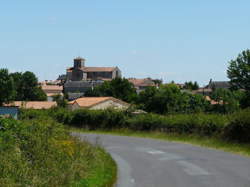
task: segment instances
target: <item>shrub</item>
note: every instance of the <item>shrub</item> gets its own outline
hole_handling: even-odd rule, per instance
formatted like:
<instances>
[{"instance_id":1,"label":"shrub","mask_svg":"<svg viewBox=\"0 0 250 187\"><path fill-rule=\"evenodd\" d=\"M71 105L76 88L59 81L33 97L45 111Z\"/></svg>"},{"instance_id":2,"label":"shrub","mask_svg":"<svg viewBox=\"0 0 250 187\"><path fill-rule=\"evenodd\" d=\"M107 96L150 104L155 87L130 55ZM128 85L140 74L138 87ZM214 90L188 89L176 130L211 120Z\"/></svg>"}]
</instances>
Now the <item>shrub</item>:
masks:
<instances>
[{"instance_id":1,"label":"shrub","mask_svg":"<svg viewBox=\"0 0 250 187\"><path fill-rule=\"evenodd\" d=\"M93 177L98 177L103 175L102 179L97 180L101 184L93 184L93 186L102 186L104 181L108 184L114 175L114 164L106 153L97 146L93 146L85 141L81 142L75 138L72 138L64 129L62 125L49 118L42 118L41 116L49 114L42 110L38 112L29 111L23 116L30 117L35 115L39 116L39 120L30 120L21 122L11 119L0 119L0 186L73 186L84 180L87 185ZM107 168L112 168L112 172L111 176ZM101 164L106 161L110 166Z\"/></svg>"},{"instance_id":2,"label":"shrub","mask_svg":"<svg viewBox=\"0 0 250 187\"><path fill-rule=\"evenodd\" d=\"M224 132L225 138L229 139L230 140L234 140L236 141L249 143L250 141L250 109L247 109L233 114L230 121L229 125L225 127L225 131Z\"/></svg>"}]
</instances>

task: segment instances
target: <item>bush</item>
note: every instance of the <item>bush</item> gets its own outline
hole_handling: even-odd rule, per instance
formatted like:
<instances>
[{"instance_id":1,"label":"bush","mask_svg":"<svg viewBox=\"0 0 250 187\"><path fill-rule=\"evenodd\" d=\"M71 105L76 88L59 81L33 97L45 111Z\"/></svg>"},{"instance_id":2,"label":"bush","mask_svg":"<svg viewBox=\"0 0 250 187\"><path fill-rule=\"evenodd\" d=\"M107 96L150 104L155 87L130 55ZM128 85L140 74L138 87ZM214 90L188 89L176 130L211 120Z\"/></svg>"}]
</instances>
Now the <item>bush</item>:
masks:
<instances>
[{"instance_id":1,"label":"bush","mask_svg":"<svg viewBox=\"0 0 250 187\"><path fill-rule=\"evenodd\" d=\"M129 128L135 130L142 130L144 131L157 130L168 133L190 134L194 133L202 135L210 136L216 134L214 133L220 134L224 126L227 122L227 120L225 116L219 115L195 114L189 115L185 114L173 115L164 116L153 114L146 114L144 115L140 115L133 118L128 119L127 122Z\"/></svg>"},{"instance_id":2,"label":"bush","mask_svg":"<svg viewBox=\"0 0 250 187\"><path fill-rule=\"evenodd\" d=\"M236 141L249 143L250 141L250 109L247 109L233 114L231 119L229 125L225 127L225 138L229 139L230 140L234 140Z\"/></svg>"},{"instance_id":3,"label":"bush","mask_svg":"<svg viewBox=\"0 0 250 187\"><path fill-rule=\"evenodd\" d=\"M114 175L114 164L109 156L101 149L97 146L93 146L85 141L81 142L75 138L72 138L64 129L62 125L49 118L40 117L49 113L41 110L36 112L32 110L26 112L23 116L29 117L39 116L39 120L19 121L11 119L0 119L0 186L70 186L81 183L81 180L85 182L81 184L94 184L91 186L102 186L104 181L108 184ZM96 176L103 178L98 180L99 184L98 185L93 183L92 178ZM111 168L113 173L109 177L111 170L107 172L107 168ZM108 165L102 164L107 161Z\"/></svg>"},{"instance_id":4,"label":"bush","mask_svg":"<svg viewBox=\"0 0 250 187\"><path fill-rule=\"evenodd\" d=\"M202 113L190 114L182 114L162 115L150 113L137 115L132 115L125 111L107 110L85 110L68 111L67 109L52 109L48 111L33 111L31 110L23 111L21 117L28 119L32 119L35 117L43 117L47 116L47 118L52 117L59 122L69 125L92 130L98 129L105 130L121 129L125 128L137 131L159 131L167 133L187 134L194 134L204 136L216 136L226 138L229 140L236 140L242 142L250 142L250 109L241 111L233 114L221 115L223 114L206 114Z\"/></svg>"}]
</instances>

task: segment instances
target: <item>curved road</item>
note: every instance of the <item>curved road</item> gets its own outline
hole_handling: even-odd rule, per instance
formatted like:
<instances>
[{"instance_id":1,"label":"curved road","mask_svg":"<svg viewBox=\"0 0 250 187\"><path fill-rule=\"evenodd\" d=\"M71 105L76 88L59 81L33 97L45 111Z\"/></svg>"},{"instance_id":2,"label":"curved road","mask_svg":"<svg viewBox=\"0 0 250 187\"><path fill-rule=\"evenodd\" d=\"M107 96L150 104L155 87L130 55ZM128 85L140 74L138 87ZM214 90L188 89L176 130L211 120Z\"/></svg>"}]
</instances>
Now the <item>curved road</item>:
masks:
<instances>
[{"instance_id":1,"label":"curved road","mask_svg":"<svg viewBox=\"0 0 250 187\"><path fill-rule=\"evenodd\" d=\"M203 148L187 144L175 143L157 140L130 137L103 135L76 133L72 134L93 143L99 142L109 152L118 164L119 172L118 187L250 187L250 158L235 155L221 151Z\"/></svg>"}]
</instances>

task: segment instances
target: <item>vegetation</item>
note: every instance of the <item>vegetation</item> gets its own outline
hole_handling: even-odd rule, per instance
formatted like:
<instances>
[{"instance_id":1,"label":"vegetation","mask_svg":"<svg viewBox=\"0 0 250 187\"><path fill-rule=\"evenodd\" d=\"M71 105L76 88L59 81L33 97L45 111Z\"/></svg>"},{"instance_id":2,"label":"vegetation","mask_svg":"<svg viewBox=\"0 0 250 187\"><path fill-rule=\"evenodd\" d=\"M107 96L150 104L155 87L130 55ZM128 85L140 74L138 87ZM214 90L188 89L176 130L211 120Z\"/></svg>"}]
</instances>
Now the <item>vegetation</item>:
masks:
<instances>
[{"instance_id":1,"label":"vegetation","mask_svg":"<svg viewBox=\"0 0 250 187\"><path fill-rule=\"evenodd\" d=\"M206 110L209 104L204 98L203 96L189 94L181 91L179 87L174 84L166 84L168 85L163 85L158 88L158 89L154 87L149 87L144 91L140 92L139 97L138 95L137 103L140 107L142 109L148 112L152 112L162 114L184 113L202 112Z\"/></svg>"},{"instance_id":2,"label":"vegetation","mask_svg":"<svg viewBox=\"0 0 250 187\"><path fill-rule=\"evenodd\" d=\"M8 102L13 99L14 99L15 93L14 87L14 83L13 79L9 76L9 73L7 69L0 69L0 106L4 105L3 104L3 103Z\"/></svg>"},{"instance_id":3,"label":"vegetation","mask_svg":"<svg viewBox=\"0 0 250 187\"><path fill-rule=\"evenodd\" d=\"M98 187L107 186L111 186L116 177L116 166L110 156L97 145L94 146L85 141L81 141L69 135L62 125L49 118L44 118L41 116L37 116L31 120L18 121L11 119L0 119L0 186L93 186Z\"/></svg>"},{"instance_id":4,"label":"vegetation","mask_svg":"<svg viewBox=\"0 0 250 187\"><path fill-rule=\"evenodd\" d=\"M20 73L18 72L9 74L8 70L6 69L0 69L0 106L11 101L40 101L47 100L47 96L46 95L43 91L38 85L38 80L35 75L31 72Z\"/></svg>"},{"instance_id":5,"label":"vegetation","mask_svg":"<svg viewBox=\"0 0 250 187\"><path fill-rule=\"evenodd\" d=\"M184 85L184 89L193 90L198 90L199 88L199 86L197 82L195 81L194 83L191 81L187 82L185 82Z\"/></svg>"},{"instance_id":6,"label":"vegetation","mask_svg":"<svg viewBox=\"0 0 250 187\"><path fill-rule=\"evenodd\" d=\"M40 115L45 116L52 116L57 121L66 125L88 129L92 130L96 130L100 129L104 130L127 129L135 131L159 131L167 134L196 135L210 137L217 137L221 139L225 139L232 142L245 142L250 143L248 137L250 136L245 136L244 139L240 138L241 134L246 134L250 134L249 121L250 109L248 109L234 113L233 115L211 114L195 113L197 114L183 114L161 115L149 113L147 114L134 115L127 111L103 110L100 111L96 110L82 110L70 111L60 108L55 108L47 111L43 111L27 110L23 111L21 117L27 119L33 119ZM242 131L242 133L238 133Z\"/></svg>"},{"instance_id":7,"label":"vegetation","mask_svg":"<svg viewBox=\"0 0 250 187\"><path fill-rule=\"evenodd\" d=\"M85 96L89 97L90 96L110 96L129 102L133 102L137 96L136 91L132 84L127 79L123 78L117 78L110 81L105 81L102 85L98 86L93 89L91 89L86 92L85 91Z\"/></svg>"},{"instance_id":8,"label":"vegetation","mask_svg":"<svg viewBox=\"0 0 250 187\"><path fill-rule=\"evenodd\" d=\"M14 99L17 101L43 101L47 100L47 96L46 95L38 84L38 80L34 73L27 71L23 73L18 72L10 74L10 77L12 77L14 81L15 88L15 92L16 94Z\"/></svg>"},{"instance_id":9,"label":"vegetation","mask_svg":"<svg viewBox=\"0 0 250 187\"><path fill-rule=\"evenodd\" d=\"M243 89L247 91L250 91L250 75L249 77L250 71L250 50L245 50L247 51L244 51L240 54L238 56L236 59L237 60L232 60L229 62L229 66L227 71L228 77L231 81L231 84L234 88L239 89Z\"/></svg>"}]
</instances>

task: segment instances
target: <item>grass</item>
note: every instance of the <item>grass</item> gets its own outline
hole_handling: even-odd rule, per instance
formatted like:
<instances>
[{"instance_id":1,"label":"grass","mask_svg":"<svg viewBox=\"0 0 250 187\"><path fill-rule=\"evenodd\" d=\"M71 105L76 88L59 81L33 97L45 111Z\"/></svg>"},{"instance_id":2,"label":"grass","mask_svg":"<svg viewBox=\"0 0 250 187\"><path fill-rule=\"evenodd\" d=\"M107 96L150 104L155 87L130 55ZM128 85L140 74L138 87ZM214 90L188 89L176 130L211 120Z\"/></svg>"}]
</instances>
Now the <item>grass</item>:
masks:
<instances>
[{"instance_id":1,"label":"grass","mask_svg":"<svg viewBox=\"0 0 250 187\"><path fill-rule=\"evenodd\" d=\"M38 119L17 121L13 119L6 119L0 118L0 186L51 186L55 187L60 186L72 186L95 187L111 187L116 181L117 167L111 156L102 148L97 144L93 145L84 140L82 141L71 136L68 131L63 125L58 123L51 119L42 118Z\"/></svg>"},{"instance_id":2,"label":"grass","mask_svg":"<svg viewBox=\"0 0 250 187\"><path fill-rule=\"evenodd\" d=\"M96 156L95 161L91 166L88 177L85 179L81 180L73 185L73 186L77 186L96 187L110 187L114 185L117 179L117 166L116 164L110 155L105 152L102 148L99 148L96 153Z\"/></svg>"},{"instance_id":3,"label":"grass","mask_svg":"<svg viewBox=\"0 0 250 187\"><path fill-rule=\"evenodd\" d=\"M155 131L151 132L145 132L133 131L125 129L114 130L110 131L98 130L91 131L79 128L70 128L71 131L74 131L88 133L105 134L112 135L129 136L134 137L149 138L167 141L173 142L177 142L181 143L190 144L203 147L221 150L232 153L250 157L250 144L246 144L226 141L219 138L213 137L204 137L196 135L192 135L168 134L160 132Z\"/></svg>"}]
</instances>

